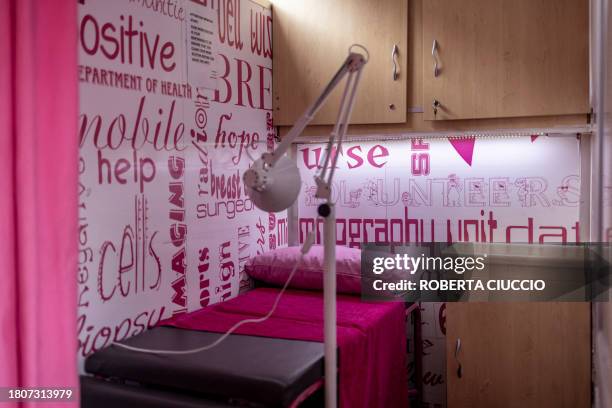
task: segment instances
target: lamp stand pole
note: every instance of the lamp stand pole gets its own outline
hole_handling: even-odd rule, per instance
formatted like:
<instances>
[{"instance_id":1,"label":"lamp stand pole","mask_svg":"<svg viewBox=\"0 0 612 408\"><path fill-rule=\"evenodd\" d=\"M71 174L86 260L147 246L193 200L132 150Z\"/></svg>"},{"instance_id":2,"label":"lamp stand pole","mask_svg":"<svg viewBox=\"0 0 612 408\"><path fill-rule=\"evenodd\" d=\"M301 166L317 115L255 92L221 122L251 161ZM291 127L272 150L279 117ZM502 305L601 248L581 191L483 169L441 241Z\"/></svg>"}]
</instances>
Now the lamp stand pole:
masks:
<instances>
[{"instance_id":1,"label":"lamp stand pole","mask_svg":"<svg viewBox=\"0 0 612 408\"><path fill-rule=\"evenodd\" d=\"M323 284L324 300L324 346L325 356L324 360L325 380L325 408L337 408L337 324L336 301L336 221L334 205L328 202L319 208L319 214L324 217L324 280ZM324 216L324 211L329 213ZM323 207L327 207L327 211Z\"/></svg>"}]
</instances>

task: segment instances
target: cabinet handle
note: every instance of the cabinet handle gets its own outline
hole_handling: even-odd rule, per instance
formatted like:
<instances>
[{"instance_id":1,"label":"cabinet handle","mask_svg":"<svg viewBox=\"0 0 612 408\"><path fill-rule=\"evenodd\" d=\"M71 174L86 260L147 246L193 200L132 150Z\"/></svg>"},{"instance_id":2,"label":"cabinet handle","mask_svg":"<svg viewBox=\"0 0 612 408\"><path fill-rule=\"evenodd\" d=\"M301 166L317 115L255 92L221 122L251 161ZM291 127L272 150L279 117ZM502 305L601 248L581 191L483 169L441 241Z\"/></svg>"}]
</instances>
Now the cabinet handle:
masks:
<instances>
[{"instance_id":1,"label":"cabinet handle","mask_svg":"<svg viewBox=\"0 0 612 408\"><path fill-rule=\"evenodd\" d=\"M461 349L461 340L459 337L456 341L456 344L454 356L458 364L457 372L457 376L458 378L462 378L462 366L458 356Z\"/></svg>"},{"instance_id":2,"label":"cabinet handle","mask_svg":"<svg viewBox=\"0 0 612 408\"><path fill-rule=\"evenodd\" d=\"M399 64L397 58L399 51L398 45L394 43L392 50L392 57L393 67L392 78L395 82L399 77L399 73L400 71Z\"/></svg>"},{"instance_id":3,"label":"cabinet handle","mask_svg":"<svg viewBox=\"0 0 612 408\"><path fill-rule=\"evenodd\" d=\"M434 59L434 63L433 72L434 78L438 77L439 73L438 62L438 45L437 40L433 39L432 52L432 58Z\"/></svg>"},{"instance_id":4,"label":"cabinet handle","mask_svg":"<svg viewBox=\"0 0 612 408\"><path fill-rule=\"evenodd\" d=\"M434 99L432 103L432 108L434 116L436 116L439 108L441 107L441 103L438 100Z\"/></svg>"}]
</instances>

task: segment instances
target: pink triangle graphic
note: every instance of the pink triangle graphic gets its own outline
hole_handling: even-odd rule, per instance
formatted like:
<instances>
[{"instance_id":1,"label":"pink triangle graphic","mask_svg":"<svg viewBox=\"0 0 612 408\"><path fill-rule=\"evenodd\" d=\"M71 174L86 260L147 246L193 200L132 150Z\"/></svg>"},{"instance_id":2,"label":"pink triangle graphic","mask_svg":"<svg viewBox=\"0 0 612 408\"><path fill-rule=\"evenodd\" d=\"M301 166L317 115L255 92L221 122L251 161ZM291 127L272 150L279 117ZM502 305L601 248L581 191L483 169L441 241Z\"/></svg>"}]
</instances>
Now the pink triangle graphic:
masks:
<instances>
[{"instance_id":1,"label":"pink triangle graphic","mask_svg":"<svg viewBox=\"0 0 612 408\"><path fill-rule=\"evenodd\" d=\"M531 135L531 142L533 143L538 137L538 135Z\"/></svg>"},{"instance_id":2,"label":"pink triangle graphic","mask_svg":"<svg viewBox=\"0 0 612 408\"><path fill-rule=\"evenodd\" d=\"M471 166L472 164L473 154L475 142L475 137L468 138L450 138L448 139L451 144L468 165Z\"/></svg>"}]
</instances>

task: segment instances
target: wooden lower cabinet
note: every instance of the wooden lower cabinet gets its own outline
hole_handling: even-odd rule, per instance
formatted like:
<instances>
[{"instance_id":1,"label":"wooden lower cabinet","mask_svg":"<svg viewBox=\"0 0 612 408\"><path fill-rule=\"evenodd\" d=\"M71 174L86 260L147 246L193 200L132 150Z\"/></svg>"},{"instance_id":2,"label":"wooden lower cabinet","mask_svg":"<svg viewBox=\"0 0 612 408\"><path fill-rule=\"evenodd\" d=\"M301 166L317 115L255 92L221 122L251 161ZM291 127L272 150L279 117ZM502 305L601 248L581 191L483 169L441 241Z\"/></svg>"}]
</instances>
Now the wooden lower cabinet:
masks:
<instances>
[{"instance_id":1,"label":"wooden lower cabinet","mask_svg":"<svg viewBox=\"0 0 612 408\"><path fill-rule=\"evenodd\" d=\"M590 303L450 303L446 305L447 408L587 408L591 406L591 368ZM460 338L461 346L456 356L457 342ZM461 363L461 378L457 375Z\"/></svg>"}]
</instances>

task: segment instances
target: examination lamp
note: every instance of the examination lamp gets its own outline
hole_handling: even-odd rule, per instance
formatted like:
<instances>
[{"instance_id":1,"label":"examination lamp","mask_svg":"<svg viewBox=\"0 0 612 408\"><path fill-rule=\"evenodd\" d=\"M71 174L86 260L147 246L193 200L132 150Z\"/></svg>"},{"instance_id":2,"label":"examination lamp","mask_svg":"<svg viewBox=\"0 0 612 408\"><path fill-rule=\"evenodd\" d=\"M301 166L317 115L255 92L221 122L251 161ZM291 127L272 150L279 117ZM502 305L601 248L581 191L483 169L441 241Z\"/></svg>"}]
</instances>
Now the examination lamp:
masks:
<instances>
[{"instance_id":1,"label":"examination lamp","mask_svg":"<svg viewBox=\"0 0 612 408\"><path fill-rule=\"evenodd\" d=\"M336 234L335 226L336 222L334 205L331 201L331 190L333 177L343 138L346 134L362 70L369 57L367 50L361 45L355 44L349 48L349 55L319 96L294 125L273 152L263 153L242 176L248 195L256 207L267 212L278 212L289 208L296 200L301 187L301 178L295 161L285 155L290 146L310 122L339 83L347 76L347 81L344 89L336 122L328 140L323 165L318 170L314 178L316 186L316 197L325 201L318 208L318 215L324 218L324 280L323 284L324 302L325 399L325 407L330 408L337 408L337 359L336 324L336 261L335 256ZM359 47L365 52L366 57L351 50Z\"/></svg>"}]
</instances>

